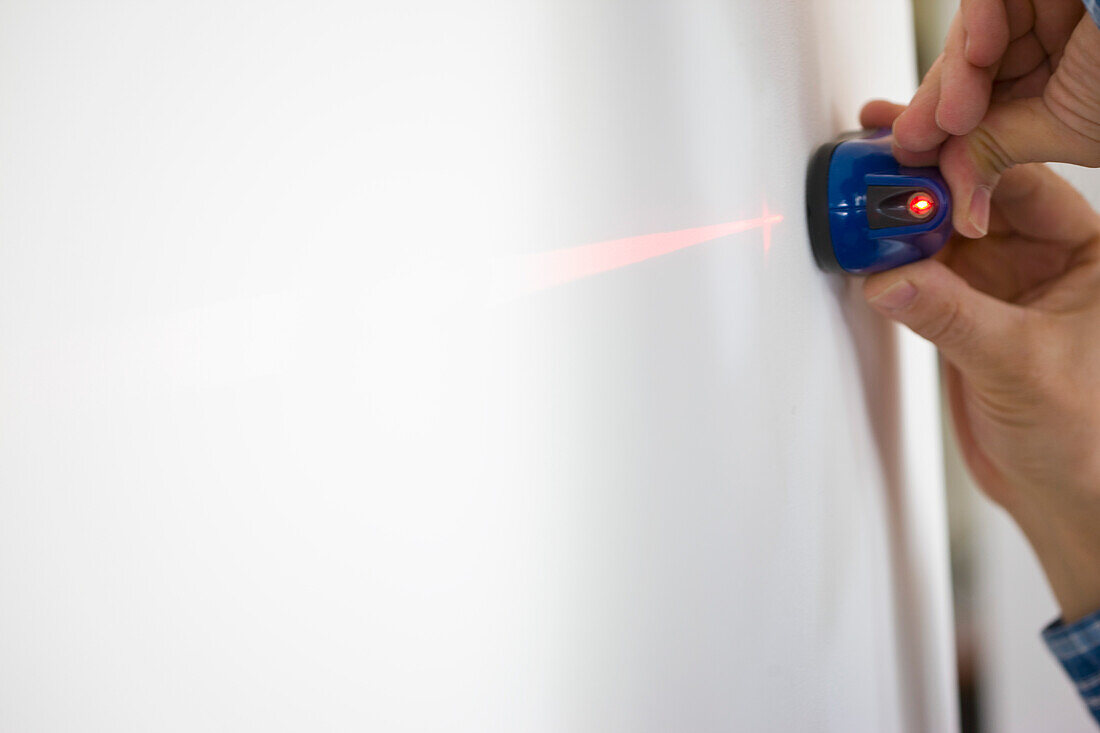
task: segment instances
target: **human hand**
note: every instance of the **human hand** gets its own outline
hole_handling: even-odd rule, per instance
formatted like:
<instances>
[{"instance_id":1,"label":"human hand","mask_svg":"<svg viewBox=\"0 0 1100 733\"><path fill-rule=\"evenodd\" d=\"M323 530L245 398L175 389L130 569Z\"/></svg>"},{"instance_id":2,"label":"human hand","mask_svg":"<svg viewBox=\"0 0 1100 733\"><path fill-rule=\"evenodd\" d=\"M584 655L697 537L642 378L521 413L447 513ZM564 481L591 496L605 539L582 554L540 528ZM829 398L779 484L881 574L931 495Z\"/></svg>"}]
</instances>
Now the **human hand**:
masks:
<instances>
[{"instance_id":1,"label":"human hand","mask_svg":"<svg viewBox=\"0 0 1100 733\"><path fill-rule=\"evenodd\" d=\"M1045 0L1037 4L1026 0L963 0L949 31L944 51L930 69L907 109L894 121L895 155L904 165L938 164L953 193L955 230L969 237L984 236L988 226L991 194L1004 170L1019 163L1058 161L1100 167L1100 30L1078 0Z\"/></svg>"},{"instance_id":2,"label":"human hand","mask_svg":"<svg viewBox=\"0 0 1100 733\"><path fill-rule=\"evenodd\" d=\"M956 234L936 257L867 277L863 294L875 309L931 341L939 348L944 364L944 378L957 437L967 465L981 488L1012 515L1033 544L1068 623L1100 608L1100 403L1100 218L1076 190L1044 165L1026 165L1006 171L993 194L988 235L972 241ZM865 107L860 118L865 127L888 127L905 107L874 101Z\"/></svg>"}]
</instances>

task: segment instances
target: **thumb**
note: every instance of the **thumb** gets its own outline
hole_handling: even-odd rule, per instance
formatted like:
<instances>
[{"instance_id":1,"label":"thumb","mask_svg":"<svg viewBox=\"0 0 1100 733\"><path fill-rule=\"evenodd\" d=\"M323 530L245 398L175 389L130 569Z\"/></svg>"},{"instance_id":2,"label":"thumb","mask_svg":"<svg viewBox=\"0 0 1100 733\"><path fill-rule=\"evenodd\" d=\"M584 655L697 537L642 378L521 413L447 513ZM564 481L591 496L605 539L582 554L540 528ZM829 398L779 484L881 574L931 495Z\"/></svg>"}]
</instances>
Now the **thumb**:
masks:
<instances>
[{"instance_id":1,"label":"thumb","mask_svg":"<svg viewBox=\"0 0 1100 733\"><path fill-rule=\"evenodd\" d=\"M958 232L972 239L983 236L988 232L992 193L1003 172L1014 165L1033 162L1067 162L1094 166L1100 164L1100 145L1069 127L1054 114L1043 98L1034 97L994 104L976 129L964 136L951 138L945 143L940 156L940 168L951 189L954 206L953 224Z\"/></svg>"},{"instance_id":2,"label":"thumb","mask_svg":"<svg viewBox=\"0 0 1100 733\"><path fill-rule=\"evenodd\" d=\"M868 277L864 284L864 295L870 305L885 316L904 325L936 345L944 357L963 371L972 375L1007 376L1020 356L1019 349L1013 354L1013 346L1020 343L1026 313L1022 308L996 299L977 290L938 260L925 260Z\"/></svg>"}]
</instances>

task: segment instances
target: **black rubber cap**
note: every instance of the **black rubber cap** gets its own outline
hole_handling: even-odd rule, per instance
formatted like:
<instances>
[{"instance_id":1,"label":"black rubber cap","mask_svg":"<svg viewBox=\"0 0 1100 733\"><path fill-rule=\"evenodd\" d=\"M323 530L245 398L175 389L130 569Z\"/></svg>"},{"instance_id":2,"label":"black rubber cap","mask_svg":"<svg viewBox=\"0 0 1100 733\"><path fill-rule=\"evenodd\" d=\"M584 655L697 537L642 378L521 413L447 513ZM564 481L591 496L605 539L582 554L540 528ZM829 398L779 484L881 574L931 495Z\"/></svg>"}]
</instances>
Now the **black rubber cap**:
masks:
<instances>
[{"instance_id":1,"label":"black rubber cap","mask_svg":"<svg viewBox=\"0 0 1100 733\"><path fill-rule=\"evenodd\" d=\"M807 218L811 247L817 265L823 270L830 272L839 272L843 271L836 258L831 239L828 206L828 177L831 159L835 150L842 140L838 140L821 145L810 159L806 182L806 196Z\"/></svg>"}]
</instances>

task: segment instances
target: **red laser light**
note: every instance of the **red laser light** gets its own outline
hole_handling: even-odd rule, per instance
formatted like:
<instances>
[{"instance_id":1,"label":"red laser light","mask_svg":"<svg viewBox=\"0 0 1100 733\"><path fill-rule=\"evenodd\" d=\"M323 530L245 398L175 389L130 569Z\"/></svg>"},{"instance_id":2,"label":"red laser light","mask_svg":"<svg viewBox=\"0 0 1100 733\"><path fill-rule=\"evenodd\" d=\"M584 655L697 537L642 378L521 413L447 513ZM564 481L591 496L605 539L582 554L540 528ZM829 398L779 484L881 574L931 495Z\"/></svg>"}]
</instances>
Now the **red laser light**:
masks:
<instances>
[{"instance_id":1,"label":"red laser light","mask_svg":"<svg viewBox=\"0 0 1100 733\"><path fill-rule=\"evenodd\" d=\"M934 212L936 204L934 200L928 194L922 193L915 193L908 199L908 207L913 216L920 218L925 218L929 216Z\"/></svg>"},{"instance_id":2,"label":"red laser light","mask_svg":"<svg viewBox=\"0 0 1100 733\"><path fill-rule=\"evenodd\" d=\"M518 295L557 286L583 278L617 269L731 235L756 229L762 229L765 256L772 243L772 228L783 221L783 216L770 212L765 204L761 217L675 231L650 234L600 242L497 261L494 265L497 299L503 300Z\"/></svg>"},{"instance_id":3,"label":"red laser light","mask_svg":"<svg viewBox=\"0 0 1100 733\"><path fill-rule=\"evenodd\" d=\"M592 275L617 269L692 246L737 233L759 228L763 229L766 249L771 243L771 227L783 220L782 216L766 212L763 217L677 231L645 235L591 244L534 255L529 261L534 275L533 290L554 286Z\"/></svg>"}]
</instances>

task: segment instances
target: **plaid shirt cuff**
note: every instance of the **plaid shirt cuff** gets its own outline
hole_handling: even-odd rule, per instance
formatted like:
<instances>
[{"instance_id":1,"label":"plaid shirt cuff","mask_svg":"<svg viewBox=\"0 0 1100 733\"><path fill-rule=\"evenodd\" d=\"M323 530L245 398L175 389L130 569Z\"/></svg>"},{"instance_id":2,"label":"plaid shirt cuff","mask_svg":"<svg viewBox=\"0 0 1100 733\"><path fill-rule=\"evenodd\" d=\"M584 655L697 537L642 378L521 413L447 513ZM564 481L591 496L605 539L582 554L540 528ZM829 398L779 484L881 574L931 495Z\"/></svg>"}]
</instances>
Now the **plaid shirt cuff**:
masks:
<instances>
[{"instance_id":1,"label":"plaid shirt cuff","mask_svg":"<svg viewBox=\"0 0 1100 733\"><path fill-rule=\"evenodd\" d=\"M1100 26L1100 0L1083 0L1086 8L1093 19Z\"/></svg>"},{"instance_id":2,"label":"plaid shirt cuff","mask_svg":"<svg viewBox=\"0 0 1100 733\"><path fill-rule=\"evenodd\" d=\"M1069 625L1064 625L1060 619L1055 621L1043 630L1042 635L1049 649L1058 659L1075 684L1080 695L1096 720L1100 723L1100 610Z\"/></svg>"}]
</instances>

